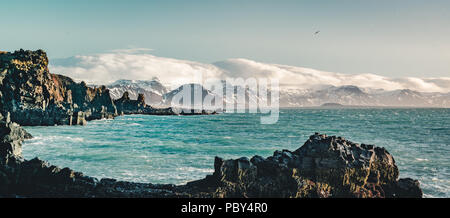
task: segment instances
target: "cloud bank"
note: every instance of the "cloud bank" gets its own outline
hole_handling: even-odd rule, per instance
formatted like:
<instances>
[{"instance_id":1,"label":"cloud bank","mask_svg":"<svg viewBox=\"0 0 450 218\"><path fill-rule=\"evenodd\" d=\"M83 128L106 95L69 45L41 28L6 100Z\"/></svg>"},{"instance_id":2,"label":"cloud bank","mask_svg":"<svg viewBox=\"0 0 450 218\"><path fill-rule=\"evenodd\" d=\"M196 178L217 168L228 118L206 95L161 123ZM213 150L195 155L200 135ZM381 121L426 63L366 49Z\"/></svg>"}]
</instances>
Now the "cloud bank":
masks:
<instances>
[{"instance_id":1,"label":"cloud bank","mask_svg":"<svg viewBox=\"0 0 450 218\"><path fill-rule=\"evenodd\" d=\"M182 84L191 83L197 83L201 81L201 74L205 78L215 78L224 79L228 77L259 78L277 78L280 82L281 87L300 89L304 89L327 85L339 86L346 85L354 85L364 88L392 90L401 89L409 89L424 92L450 92L450 77L430 78L418 78L414 77L394 78L386 77L373 74L362 74L354 75L322 71L306 68L283 65L262 63L245 59L231 59L210 64L160 57L148 54L143 54L135 51L151 51L148 49L134 49L134 51L125 50L115 50L109 53L90 55L81 55L63 59L57 59L50 62L50 69L52 73L67 75L77 80L81 80L95 84L107 84L119 79L142 80L149 80L155 77L159 78L161 82L173 88Z\"/></svg>"},{"instance_id":2,"label":"cloud bank","mask_svg":"<svg viewBox=\"0 0 450 218\"><path fill-rule=\"evenodd\" d=\"M213 78L220 77L222 71L213 65L189 61L158 57L149 54L121 53L113 52L115 53L108 53L92 55L80 55L65 59L58 59L50 63L50 69L52 73L67 75L77 80L81 80L95 84L107 84L120 79L139 80L150 80L156 77L162 82L167 85L175 86L187 83L197 83L202 80L198 78L198 74Z\"/></svg>"}]
</instances>

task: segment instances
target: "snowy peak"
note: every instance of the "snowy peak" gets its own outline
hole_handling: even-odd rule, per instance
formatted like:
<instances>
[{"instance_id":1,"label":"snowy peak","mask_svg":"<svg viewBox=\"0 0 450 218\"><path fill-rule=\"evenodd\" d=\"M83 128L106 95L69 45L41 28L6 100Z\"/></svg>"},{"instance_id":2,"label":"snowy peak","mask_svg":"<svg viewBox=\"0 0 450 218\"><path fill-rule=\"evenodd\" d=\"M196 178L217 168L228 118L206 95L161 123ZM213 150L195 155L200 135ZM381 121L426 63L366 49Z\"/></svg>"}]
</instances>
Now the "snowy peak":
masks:
<instances>
[{"instance_id":1,"label":"snowy peak","mask_svg":"<svg viewBox=\"0 0 450 218\"><path fill-rule=\"evenodd\" d=\"M286 107L302 107L317 106L329 103L357 106L378 106L411 107L449 107L450 97L448 94L434 93L423 93L407 89L389 91L377 89L378 90L365 90L355 86L342 86L338 87L331 87L319 90L305 90L296 92L291 90L287 92L283 91L280 95L280 104Z\"/></svg>"},{"instance_id":2,"label":"snowy peak","mask_svg":"<svg viewBox=\"0 0 450 218\"><path fill-rule=\"evenodd\" d=\"M113 99L118 99L122 96L124 92L128 92L131 99L137 99L139 93L144 94L147 104L155 105L159 105L162 101L162 96L168 92L167 88L156 78L150 80L126 80L124 79L118 80L106 86L110 89L110 94Z\"/></svg>"},{"instance_id":3,"label":"snowy peak","mask_svg":"<svg viewBox=\"0 0 450 218\"><path fill-rule=\"evenodd\" d=\"M186 84L179 87L163 95L161 104L166 106L170 106L179 107L186 104L190 105L201 106L206 98L211 99L215 99L210 106L214 106L215 101L223 101L222 97L205 88L200 84L190 83L192 84ZM187 94L191 99L191 103L185 103L182 97ZM196 94L201 92L201 98L195 98ZM209 109L215 109L214 107L212 108L206 108Z\"/></svg>"},{"instance_id":4,"label":"snowy peak","mask_svg":"<svg viewBox=\"0 0 450 218\"><path fill-rule=\"evenodd\" d=\"M450 93L425 93L407 89L402 89L390 91L379 89L362 88L352 85L336 86L324 85L309 89L293 88L285 88L280 90L279 103L280 107L314 107L329 103L357 106L387 106L410 107L450 107ZM143 93L147 104L156 106L179 106L183 104L183 100L177 101L173 101L174 97L179 95L187 87L190 91L192 96L196 93L201 93L201 99L191 99L191 104L200 105L205 101L205 98L214 99L212 103L222 101L224 105L229 104L237 104L240 100L237 93L244 93L245 97L245 108L250 104L255 105L259 102L266 104L266 98L262 98L258 95L258 91L238 85L229 84L224 80L221 81L223 89L221 92L217 90L211 90L200 84L194 83L185 84L175 89L170 91L160 82L156 78L153 80L119 80L114 82L107 86L110 90L111 97L118 100L127 90L131 99L136 99L139 93ZM270 100L270 90L268 90L269 98ZM178 102L173 105L172 102ZM225 93L229 93L228 97Z\"/></svg>"}]
</instances>

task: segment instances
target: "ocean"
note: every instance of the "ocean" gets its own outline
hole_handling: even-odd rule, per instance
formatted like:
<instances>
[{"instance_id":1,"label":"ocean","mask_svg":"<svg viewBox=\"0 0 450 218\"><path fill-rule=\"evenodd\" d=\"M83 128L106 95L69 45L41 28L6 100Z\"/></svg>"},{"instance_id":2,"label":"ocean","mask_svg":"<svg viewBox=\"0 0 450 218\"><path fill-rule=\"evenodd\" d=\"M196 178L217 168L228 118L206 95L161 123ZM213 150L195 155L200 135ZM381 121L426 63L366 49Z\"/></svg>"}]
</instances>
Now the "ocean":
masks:
<instances>
[{"instance_id":1,"label":"ocean","mask_svg":"<svg viewBox=\"0 0 450 218\"><path fill-rule=\"evenodd\" d=\"M213 172L214 157L230 158L249 157L254 155L271 156L275 150L289 149L294 150L302 146L309 136L317 132L329 135L337 135L358 143L374 144L387 149L394 157L399 168L401 177L411 177L420 181L425 197L450 197L450 109L405 109L383 108L356 108L334 109L306 108L304 109L281 109L278 123L271 125L260 125L261 114L224 114L205 116L164 116L132 115L122 116L112 120L99 120L88 122L88 126L25 127L34 137L23 144L23 154L26 159L38 157L60 167L69 167L86 175L101 178L105 177L129 181L151 183L166 183L183 184L189 181L200 179Z\"/></svg>"}]
</instances>

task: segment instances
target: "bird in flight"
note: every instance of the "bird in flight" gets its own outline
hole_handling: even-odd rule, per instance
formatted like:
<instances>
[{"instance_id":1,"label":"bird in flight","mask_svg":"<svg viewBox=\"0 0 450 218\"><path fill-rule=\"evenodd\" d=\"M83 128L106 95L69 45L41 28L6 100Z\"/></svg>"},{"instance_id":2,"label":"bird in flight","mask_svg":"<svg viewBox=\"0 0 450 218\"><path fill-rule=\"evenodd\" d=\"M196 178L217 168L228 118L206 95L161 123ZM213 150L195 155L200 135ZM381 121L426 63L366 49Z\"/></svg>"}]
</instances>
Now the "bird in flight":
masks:
<instances>
[{"instance_id":1,"label":"bird in flight","mask_svg":"<svg viewBox=\"0 0 450 218\"><path fill-rule=\"evenodd\" d=\"M317 31L313 34L316 35L320 33L320 31Z\"/></svg>"}]
</instances>

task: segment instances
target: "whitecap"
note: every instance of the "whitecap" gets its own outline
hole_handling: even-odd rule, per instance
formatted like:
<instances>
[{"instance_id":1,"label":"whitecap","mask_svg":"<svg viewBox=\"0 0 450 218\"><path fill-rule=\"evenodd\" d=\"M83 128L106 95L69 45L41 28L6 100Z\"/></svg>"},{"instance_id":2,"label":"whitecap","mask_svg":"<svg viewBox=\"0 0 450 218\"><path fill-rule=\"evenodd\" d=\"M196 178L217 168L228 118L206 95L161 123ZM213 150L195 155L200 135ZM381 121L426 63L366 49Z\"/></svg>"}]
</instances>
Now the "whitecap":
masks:
<instances>
[{"instance_id":1,"label":"whitecap","mask_svg":"<svg viewBox=\"0 0 450 218\"><path fill-rule=\"evenodd\" d=\"M416 158L414 159L420 162L425 162L430 161L428 159L424 158Z\"/></svg>"},{"instance_id":2,"label":"whitecap","mask_svg":"<svg viewBox=\"0 0 450 218\"><path fill-rule=\"evenodd\" d=\"M128 124L128 126L141 126L141 124L137 123L130 123L132 124Z\"/></svg>"},{"instance_id":3,"label":"whitecap","mask_svg":"<svg viewBox=\"0 0 450 218\"><path fill-rule=\"evenodd\" d=\"M83 138L77 137L65 137L65 139L67 139L71 141L78 142L82 142L85 140Z\"/></svg>"},{"instance_id":4,"label":"whitecap","mask_svg":"<svg viewBox=\"0 0 450 218\"><path fill-rule=\"evenodd\" d=\"M176 169L184 172L186 171L189 172L196 172L209 173L213 173L214 171L213 169L205 168L188 167L181 167Z\"/></svg>"}]
</instances>

